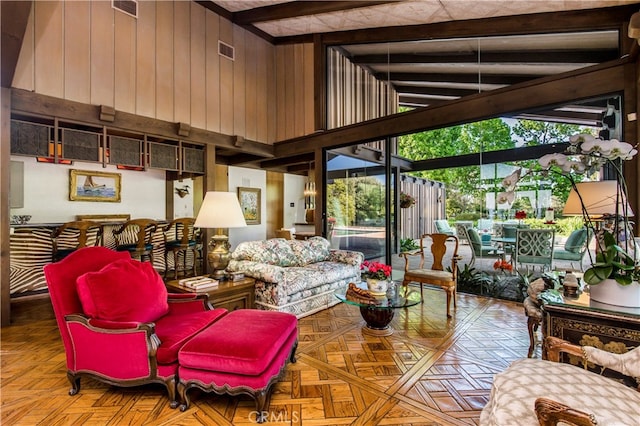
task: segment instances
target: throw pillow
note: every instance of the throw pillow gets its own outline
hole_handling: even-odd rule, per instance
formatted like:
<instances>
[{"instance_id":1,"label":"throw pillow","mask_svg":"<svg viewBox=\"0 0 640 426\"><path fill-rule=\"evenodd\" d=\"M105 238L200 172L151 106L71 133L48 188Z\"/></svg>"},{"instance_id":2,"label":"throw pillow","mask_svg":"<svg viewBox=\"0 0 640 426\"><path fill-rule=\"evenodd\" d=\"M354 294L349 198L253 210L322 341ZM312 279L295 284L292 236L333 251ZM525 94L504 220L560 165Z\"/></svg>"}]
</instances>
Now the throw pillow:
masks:
<instances>
[{"instance_id":1,"label":"throw pillow","mask_svg":"<svg viewBox=\"0 0 640 426\"><path fill-rule=\"evenodd\" d=\"M76 284L78 295L84 311L87 316L99 319L112 321L153 322L168 312L168 293L162 279L149 262L141 262L131 259L122 259L109 264L99 271L86 273L77 278Z\"/></svg>"}]
</instances>

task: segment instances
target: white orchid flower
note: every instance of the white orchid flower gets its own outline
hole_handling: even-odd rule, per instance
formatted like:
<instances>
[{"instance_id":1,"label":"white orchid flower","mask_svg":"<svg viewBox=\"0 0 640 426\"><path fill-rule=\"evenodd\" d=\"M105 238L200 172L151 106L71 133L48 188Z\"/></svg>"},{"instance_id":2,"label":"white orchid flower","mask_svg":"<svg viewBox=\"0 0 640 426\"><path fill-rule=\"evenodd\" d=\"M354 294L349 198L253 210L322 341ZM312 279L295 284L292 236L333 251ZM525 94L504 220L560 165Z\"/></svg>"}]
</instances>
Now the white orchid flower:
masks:
<instances>
[{"instance_id":1,"label":"white orchid flower","mask_svg":"<svg viewBox=\"0 0 640 426\"><path fill-rule=\"evenodd\" d=\"M515 192L513 191L506 191L498 193L496 198L498 203L501 204L509 203L510 204L514 202L515 200Z\"/></svg>"},{"instance_id":2,"label":"white orchid flower","mask_svg":"<svg viewBox=\"0 0 640 426\"><path fill-rule=\"evenodd\" d=\"M584 142L581 146L582 153L589 154L599 153L604 156L608 156L611 150L614 146L614 142L610 140L592 139L594 140Z\"/></svg>"},{"instance_id":3,"label":"white orchid flower","mask_svg":"<svg viewBox=\"0 0 640 426\"><path fill-rule=\"evenodd\" d=\"M637 152L631 144L624 142L620 142L615 139L611 140L612 144L610 152L605 157L612 160L619 158L626 160L630 160Z\"/></svg>"},{"instance_id":4,"label":"white orchid flower","mask_svg":"<svg viewBox=\"0 0 640 426\"><path fill-rule=\"evenodd\" d=\"M593 135L585 133L581 133L581 134L572 135L569 140L570 144L572 145L576 145L581 144L588 141L592 141L596 138Z\"/></svg>"},{"instance_id":5,"label":"white orchid flower","mask_svg":"<svg viewBox=\"0 0 640 426\"><path fill-rule=\"evenodd\" d=\"M576 172L577 173L582 173L586 170L586 166L584 163L577 161L567 161L567 162L563 164L561 168L562 168L563 172L568 173L572 171Z\"/></svg>"},{"instance_id":6,"label":"white orchid flower","mask_svg":"<svg viewBox=\"0 0 640 426\"><path fill-rule=\"evenodd\" d=\"M554 153L552 154L547 154L541 157L538 161L540 165L543 169L548 170L552 165L556 165L561 167L563 165L568 161L568 157L566 155L559 153Z\"/></svg>"},{"instance_id":7,"label":"white orchid flower","mask_svg":"<svg viewBox=\"0 0 640 426\"><path fill-rule=\"evenodd\" d=\"M502 184L503 188L507 191L514 191L512 190L516 188L515 187L521 176L521 169L519 168L506 177L502 180Z\"/></svg>"}]
</instances>

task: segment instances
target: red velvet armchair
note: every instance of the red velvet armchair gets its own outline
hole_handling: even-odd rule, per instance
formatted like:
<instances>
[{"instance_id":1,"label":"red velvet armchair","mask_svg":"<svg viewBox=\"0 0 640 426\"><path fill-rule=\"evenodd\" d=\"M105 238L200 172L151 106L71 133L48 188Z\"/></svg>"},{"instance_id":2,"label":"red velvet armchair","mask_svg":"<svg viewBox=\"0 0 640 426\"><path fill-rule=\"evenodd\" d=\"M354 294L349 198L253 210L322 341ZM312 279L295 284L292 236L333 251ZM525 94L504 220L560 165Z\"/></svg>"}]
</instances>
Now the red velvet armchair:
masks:
<instances>
[{"instance_id":1,"label":"red velvet armchair","mask_svg":"<svg viewBox=\"0 0 640 426\"><path fill-rule=\"evenodd\" d=\"M223 316L227 310L212 308L206 297L193 294L168 294L161 278L148 262L144 263L131 259L129 253L115 251L102 247L86 247L72 253L60 262L46 265L44 269L52 303L66 353L68 378L71 384L70 396L80 392L80 378L86 376L117 386L136 386L151 383L160 383L166 386L171 407L177 408L176 390L179 350L190 338Z\"/></svg>"}]
</instances>

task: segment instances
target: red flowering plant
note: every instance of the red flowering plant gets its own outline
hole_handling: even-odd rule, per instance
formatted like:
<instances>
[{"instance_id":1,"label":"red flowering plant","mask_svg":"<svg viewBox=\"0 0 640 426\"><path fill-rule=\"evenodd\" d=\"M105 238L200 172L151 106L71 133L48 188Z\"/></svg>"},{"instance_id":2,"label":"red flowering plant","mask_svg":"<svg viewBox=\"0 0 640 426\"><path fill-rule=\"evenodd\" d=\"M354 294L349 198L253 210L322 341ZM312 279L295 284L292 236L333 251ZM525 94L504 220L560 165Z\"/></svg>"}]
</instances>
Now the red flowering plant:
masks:
<instances>
[{"instance_id":1,"label":"red flowering plant","mask_svg":"<svg viewBox=\"0 0 640 426\"><path fill-rule=\"evenodd\" d=\"M513 265L505 260L501 259L499 259L494 263L493 267L495 270L508 271L512 271L513 269Z\"/></svg>"},{"instance_id":2,"label":"red flowering plant","mask_svg":"<svg viewBox=\"0 0 640 426\"><path fill-rule=\"evenodd\" d=\"M521 220L526 219L527 215L526 211L522 210L520 210L515 212L515 218Z\"/></svg>"},{"instance_id":3,"label":"red flowering plant","mask_svg":"<svg viewBox=\"0 0 640 426\"><path fill-rule=\"evenodd\" d=\"M377 262L370 262L365 260L361 265L361 274L362 278L367 279L387 280L390 278L392 269L391 266L387 265Z\"/></svg>"}]
</instances>

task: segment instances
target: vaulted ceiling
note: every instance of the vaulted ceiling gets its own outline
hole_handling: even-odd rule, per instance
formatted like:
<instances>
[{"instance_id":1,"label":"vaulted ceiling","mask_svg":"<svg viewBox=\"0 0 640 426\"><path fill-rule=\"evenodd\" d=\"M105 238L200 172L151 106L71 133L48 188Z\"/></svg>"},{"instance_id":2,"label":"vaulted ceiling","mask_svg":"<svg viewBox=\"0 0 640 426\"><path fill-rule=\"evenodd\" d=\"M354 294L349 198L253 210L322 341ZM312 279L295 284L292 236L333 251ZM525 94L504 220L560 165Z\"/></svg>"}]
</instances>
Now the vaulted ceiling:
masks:
<instances>
[{"instance_id":1,"label":"vaulted ceiling","mask_svg":"<svg viewBox=\"0 0 640 426\"><path fill-rule=\"evenodd\" d=\"M483 92L616 59L627 53L622 48L626 34L619 24L629 16L629 10L640 10L640 2L619 0L562 1L552 0L522 1L446 0L360 1L319 1L251 0L236 1L214 0L200 3L276 44L314 40L313 35L319 35L326 46L338 49L353 62L367 69L380 80L387 81L398 92L401 105L411 107L431 106L476 93ZM579 105L564 105L562 109L532 112L527 117L589 125L598 125L607 106L607 99L597 99Z\"/></svg>"}]
</instances>

